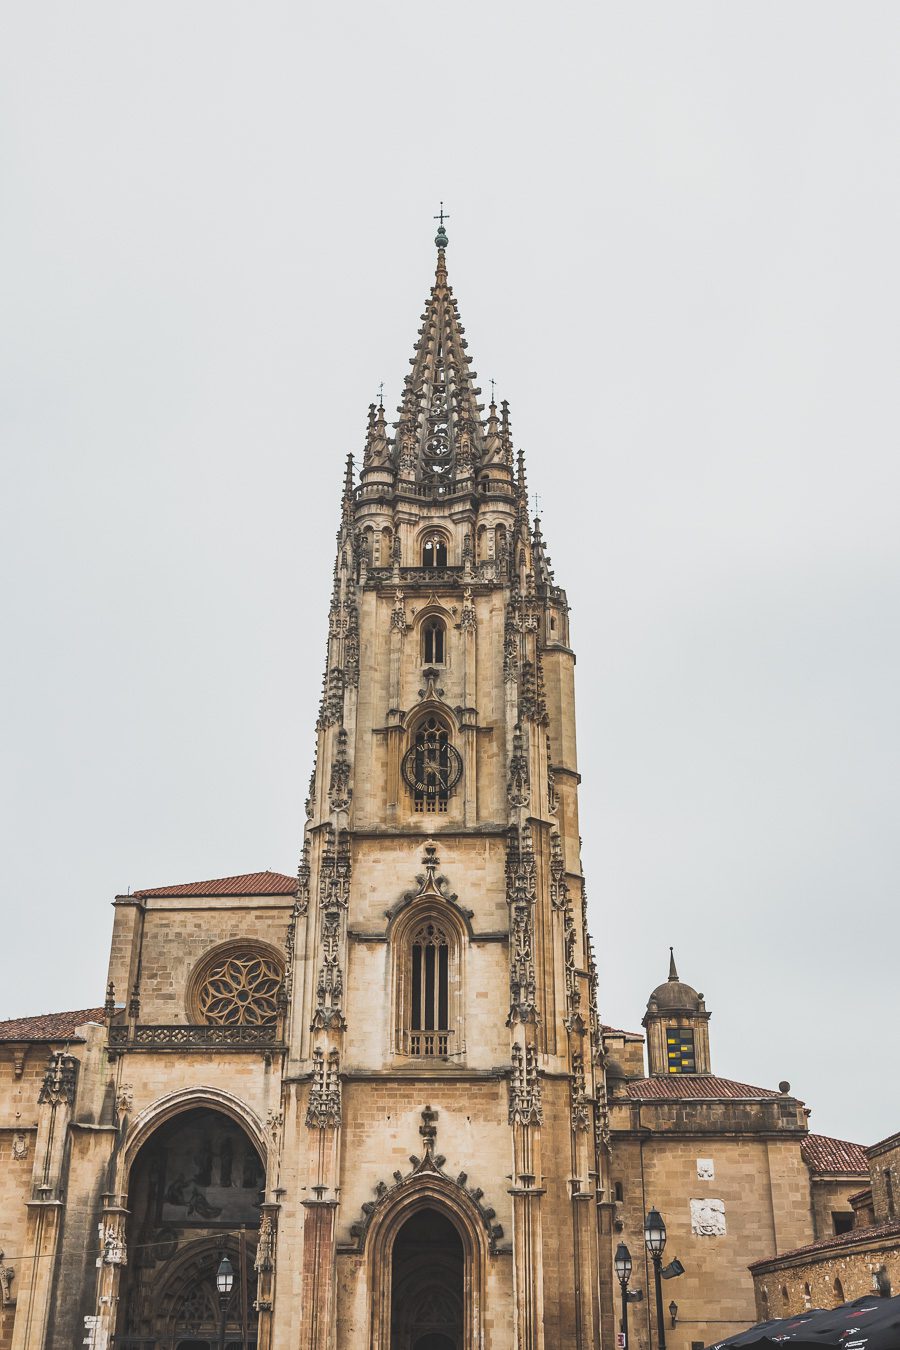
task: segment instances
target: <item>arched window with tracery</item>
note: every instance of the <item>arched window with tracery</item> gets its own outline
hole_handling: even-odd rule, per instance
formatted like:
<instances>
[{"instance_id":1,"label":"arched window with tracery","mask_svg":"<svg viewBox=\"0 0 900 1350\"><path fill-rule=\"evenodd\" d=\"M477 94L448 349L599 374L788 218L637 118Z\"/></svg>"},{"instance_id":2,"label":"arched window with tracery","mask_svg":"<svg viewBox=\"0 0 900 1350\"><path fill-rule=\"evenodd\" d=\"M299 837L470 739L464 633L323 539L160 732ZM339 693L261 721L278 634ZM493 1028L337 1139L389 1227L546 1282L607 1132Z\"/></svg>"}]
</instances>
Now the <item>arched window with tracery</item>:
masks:
<instances>
[{"instance_id":1,"label":"arched window with tracery","mask_svg":"<svg viewBox=\"0 0 900 1350\"><path fill-rule=\"evenodd\" d=\"M434 617L426 619L423 625L423 662L427 665L443 665L445 661L446 635L446 626L441 619Z\"/></svg>"},{"instance_id":2,"label":"arched window with tracery","mask_svg":"<svg viewBox=\"0 0 900 1350\"><path fill-rule=\"evenodd\" d=\"M433 533L425 537L422 543L422 566L429 570L444 568L448 565L448 553L446 536L441 533Z\"/></svg>"},{"instance_id":3,"label":"arched window with tracery","mask_svg":"<svg viewBox=\"0 0 900 1350\"><path fill-rule=\"evenodd\" d=\"M436 919L428 918L412 933L410 945L410 1010L408 1040L408 1050L411 1055L425 1057L443 1057L448 1055L452 1030L450 1023L450 965L451 943L448 933Z\"/></svg>"},{"instance_id":4,"label":"arched window with tracery","mask_svg":"<svg viewBox=\"0 0 900 1350\"><path fill-rule=\"evenodd\" d=\"M456 909L445 900L419 900L400 916L391 931L392 1001L393 1012L392 1041L394 1053L404 1058L433 1060L453 1056L458 1063L465 1054L465 970L466 928Z\"/></svg>"}]
</instances>

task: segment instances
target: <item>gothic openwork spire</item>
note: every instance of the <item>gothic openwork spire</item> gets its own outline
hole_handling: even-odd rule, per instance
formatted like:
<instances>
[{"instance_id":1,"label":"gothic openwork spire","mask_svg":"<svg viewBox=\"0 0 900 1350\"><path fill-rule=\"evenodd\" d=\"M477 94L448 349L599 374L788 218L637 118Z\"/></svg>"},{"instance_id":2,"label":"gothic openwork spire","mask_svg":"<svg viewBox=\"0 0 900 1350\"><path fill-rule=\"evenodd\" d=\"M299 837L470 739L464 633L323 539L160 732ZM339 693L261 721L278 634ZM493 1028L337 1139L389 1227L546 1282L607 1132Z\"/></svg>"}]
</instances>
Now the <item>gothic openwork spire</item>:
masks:
<instances>
[{"instance_id":1,"label":"gothic openwork spire","mask_svg":"<svg viewBox=\"0 0 900 1350\"><path fill-rule=\"evenodd\" d=\"M476 372L472 370L458 308L448 281L446 253L449 242L442 218L435 237L437 256L435 281L426 304L398 415L395 453L401 477L438 485L468 479L484 458L485 448Z\"/></svg>"}]
</instances>

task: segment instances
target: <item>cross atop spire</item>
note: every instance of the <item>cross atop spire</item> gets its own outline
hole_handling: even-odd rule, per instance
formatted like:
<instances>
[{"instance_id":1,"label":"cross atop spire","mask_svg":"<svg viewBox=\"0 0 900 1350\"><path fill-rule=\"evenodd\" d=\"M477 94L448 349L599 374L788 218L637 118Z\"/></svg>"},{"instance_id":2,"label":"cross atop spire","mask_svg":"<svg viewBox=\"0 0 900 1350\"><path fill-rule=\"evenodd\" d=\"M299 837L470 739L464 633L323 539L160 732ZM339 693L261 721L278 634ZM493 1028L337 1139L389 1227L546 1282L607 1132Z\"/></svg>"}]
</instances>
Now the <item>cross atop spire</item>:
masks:
<instances>
[{"instance_id":1,"label":"cross atop spire","mask_svg":"<svg viewBox=\"0 0 900 1350\"><path fill-rule=\"evenodd\" d=\"M443 201L441 199L439 213L432 218L439 220L438 234L443 237L443 244L438 244L438 247L445 247L447 242L446 232L444 228L444 223L445 219L449 219L449 213L445 213L443 207Z\"/></svg>"}]
</instances>

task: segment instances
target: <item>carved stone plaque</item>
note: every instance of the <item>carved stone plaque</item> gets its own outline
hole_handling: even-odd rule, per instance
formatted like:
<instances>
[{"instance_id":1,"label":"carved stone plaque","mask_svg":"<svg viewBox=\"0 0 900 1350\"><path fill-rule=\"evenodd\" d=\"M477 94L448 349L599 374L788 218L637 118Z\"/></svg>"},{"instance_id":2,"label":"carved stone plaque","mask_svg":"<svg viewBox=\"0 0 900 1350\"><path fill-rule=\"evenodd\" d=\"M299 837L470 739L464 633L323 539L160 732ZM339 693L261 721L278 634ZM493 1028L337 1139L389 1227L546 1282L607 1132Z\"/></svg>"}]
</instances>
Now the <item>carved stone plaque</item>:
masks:
<instances>
[{"instance_id":1,"label":"carved stone plaque","mask_svg":"<svg viewBox=\"0 0 900 1350\"><path fill-rule=\"evenodd\" d=\"M690 1205L692 1234L698 1236L722 1236L726 1235L725 1211L724 1202L719 1199L695 1199L691 1198Z\"/></svg>"},{"instance_id":2,"label":"carved stone plaque","mask_svg":"<svg viewBox=\"0 0 900 1350\"><path fill-rule=\"evenodd\" d=\"M698 1158L696 1163L698 1179L710 1180L714 1179L715 1174L714 1163L713 1159L707 1158Z\"/></svg>"}]
</instances>

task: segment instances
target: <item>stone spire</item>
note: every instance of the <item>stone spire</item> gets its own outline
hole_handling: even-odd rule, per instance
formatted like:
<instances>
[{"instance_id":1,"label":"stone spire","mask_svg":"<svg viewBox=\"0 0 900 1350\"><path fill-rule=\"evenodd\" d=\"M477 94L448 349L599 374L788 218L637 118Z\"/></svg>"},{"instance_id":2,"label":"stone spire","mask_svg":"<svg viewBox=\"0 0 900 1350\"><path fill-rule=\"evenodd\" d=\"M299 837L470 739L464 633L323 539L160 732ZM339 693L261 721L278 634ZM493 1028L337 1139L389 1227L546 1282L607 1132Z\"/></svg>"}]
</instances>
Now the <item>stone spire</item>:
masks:
<instances>
[{"instance_id":1,"label":"stone spire","mask_svg":"<svg viewBox=\"0 0 900 1350\"><path fill-rule=\"evenodd\" d=\"M512 471L514 459L512 435L508 400L503 399L501 405L501 442L503 446L507 467Z\"/></svg>"},{"instance_id":2,"label":"stone spire","mask_svg":"<svg viewBox=\"0 0 900 1350\"><path fill-rule=\"evenodd\" d=\"M552 586L554 582L554 577L551 565L551 559L547 553L542 533L540 517L535 516L532 537L532 564L536 583L539 588Z\"/></svg>"},{"instance_id":3,"label":"stone spire","mask_svg":"<svg viewBox=\"0 0 900 1350\"><path fill-rule=\"evenodd\" d=\"M489 407L487 423L484 432L484 450L482 462L483 467L498 465L504 467L508 467L506 447L500 432L500 426L497 414L497 406L492 396Z\"/></svg>"},{"instance_id":4,"label":"stone spire","mask_svg":"<svg viewBox=\"0 0 900 1350\"><path fill-rule=\"evenodd\" d=\"M369 469L390 467L391 451L391 444L388 438L383 405L369 404L367 432L363 464L364 471Z\"/></svg>"},{"instance_id":5,"label":"stone spire","mask_svg":"<svg viewBox=\"0 0 900 1350\"><path fill-rule=\"evenodd\" d=\"M485 449L476 373L472 370L458 308L448 281L446 259L447 235L442 223L434 239L438 250L435 280L426 307L398 412L396 450L401 475L433 484L467 479L482 462Z\"/></svg>"}]
</instances>

